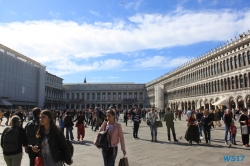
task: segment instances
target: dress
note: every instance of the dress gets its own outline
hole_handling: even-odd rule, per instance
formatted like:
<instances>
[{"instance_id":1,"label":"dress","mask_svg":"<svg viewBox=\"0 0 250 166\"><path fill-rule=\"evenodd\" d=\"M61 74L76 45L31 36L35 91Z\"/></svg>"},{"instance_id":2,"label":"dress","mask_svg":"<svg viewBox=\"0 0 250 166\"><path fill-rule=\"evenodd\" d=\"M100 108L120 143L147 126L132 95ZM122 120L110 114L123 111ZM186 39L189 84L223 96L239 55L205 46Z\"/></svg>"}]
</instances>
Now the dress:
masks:
<instances>
[{"instance_id":1,"label":"dress","mask_svg":"<svg viewBox=\"0 0 250 166\"><path fill-rule=\"evenodd\" d=\"M198 127L195 123L195 119L190 117L188 121L189 123L189 125L185 135L185 139L188 141L196 141L194 142L199 143L199 131Z\"/></svg>"},{"instance_id":2,"label":"dress","mask_svg":"<svg viewBox=\"0 0 250 166\"><path fill-rule=\"evenodd\" d=\"M45 136L42 142L42 147L41 149L42 155L44 162L44 166L62 166L62 162L60 161L56 163L54 161L52 157L50 152L50 148L48 142L47 136Z\"/></svg>"}]
</instances>

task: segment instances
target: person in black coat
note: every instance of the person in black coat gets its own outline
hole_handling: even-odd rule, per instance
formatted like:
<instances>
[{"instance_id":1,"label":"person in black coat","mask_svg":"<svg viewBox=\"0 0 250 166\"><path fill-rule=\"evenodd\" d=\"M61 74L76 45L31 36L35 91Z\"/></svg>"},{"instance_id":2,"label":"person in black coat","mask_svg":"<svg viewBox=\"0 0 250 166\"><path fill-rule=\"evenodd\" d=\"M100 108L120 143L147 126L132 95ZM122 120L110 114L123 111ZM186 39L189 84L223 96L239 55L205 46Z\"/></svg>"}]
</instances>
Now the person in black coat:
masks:
<instances>
[{"instance_id":1,"label":"person in black coat","mask_svg":"<svg viewBox=\"0 0 250 166\"><path fill-rule=\"evenodd\" d=\"M174 115L171 111L170 113L170 108L167 108L167 112L164 117L164 121L166 121L167 131L168 137L168 141L170 141L171 143L170 130L171 129L174 140L175 142L179 141L176 139L176 135L174 125L174 120L173 122L174 118L175 120Z\"/></svg>"},{"instance_id":2,"label":"person in black coat","mask_svg":"<svg viewBox=\"0 0 250 166\"><path fill-rule=\"evenodd\" d=\"M44 161L44 165L47 166L54 165L58 166L62 166L62 162L63 160L66 164L71 165L73 162L72 157L71 159L70 149L63 134L55 124L53 115L50 110L45 110L41 112L40 119L40 125L39 129L37 133L37 145L32 147L32 150L36 153L41 152Z\"/></svg>"},{"instance_id":3,"label":"person in black coat","mask_svg":"<svg viewBox=\"0 0 250 166\"><path fill-rule=\"evenodd\" d=\"M127 111L127 109L124 113L124 124L125 122L127 127L128 116L129 114Z\"/></svg>"},{"instance_id":4,"label":"person in black coat","mask_svg":"<svg viewBox=\"0 0 250 166\"><path fill-rule=\"evenodd\" d=\"M244 147L248 147L249 145L249 134L242 134L242 127L246 125L247 127L248 125L248 117L247 115L248 111L247 109L243 109L242 113L239 118L239 120L241 128L241 132L242 142Z\"/></svg>"}]
</instances>

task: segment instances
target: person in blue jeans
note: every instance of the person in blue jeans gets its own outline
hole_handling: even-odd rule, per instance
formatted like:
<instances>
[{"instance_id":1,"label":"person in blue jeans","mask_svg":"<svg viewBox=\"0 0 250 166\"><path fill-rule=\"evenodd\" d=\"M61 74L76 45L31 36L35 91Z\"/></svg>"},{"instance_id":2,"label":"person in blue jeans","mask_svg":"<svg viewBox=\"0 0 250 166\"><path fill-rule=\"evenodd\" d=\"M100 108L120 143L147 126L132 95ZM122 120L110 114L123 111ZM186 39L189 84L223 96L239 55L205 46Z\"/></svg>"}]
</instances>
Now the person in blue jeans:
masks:
<instances>
[{"instance_id":1,"label":"person in blue jeans","mask_svg":"<svg viewBox=\"0 0 250 166\"><path fill-rule=\"evenodd\" d=\"M196 120L198 121L198 125L200 137L200 139L203 139L202 135L203 127L202 123L200 123L203 116L203 114L201 110L201 109L196 110L199 112L196 114Z\"/></svg>"},{"instance_id":2,"label":"person in blue jeans","mask_svg":"<svg viewBox=\"0 0 250 166\"><path fill-rule=\"evenodd\" d=\"M230 109L226 109L225 113L223 117L223 119L225 126L225 135L224 139L226 144L228 145L228 133L230 135L230 139L231 141L230 126L232 122L232 115L230 111L228 110Z\"/></svg>"},{"instance_id":3,"label":"person in blue jeans","mask_svg":"<svg viewBox=\"0 0 250 166\"><path fill-rule=\"evenodd\" d=\"M64 119L64 126L66 129L66 139L69 140L69 134L70 136L71 141L75 140L74 139L73 132L72 134L73 126L74 124L70 115L70 114L69 110L66 114L67 115Z\"/></svg>"},{"instance_id":4,"label":"person in blue jeans","mask_svg":"<svg viewBox=\"0 0 250 166\"><path fill-rule=\"evenodd\" d=\"M157 128L154 124L156 120L157 118L158 120L158 117L157 112L156 114L154 107L153 109L152 107L151 112L148 113L148 118L150 122L150 127L152 140L150 141L153 141L158 142L157 137Z\"/></svg>"}]
</instances>

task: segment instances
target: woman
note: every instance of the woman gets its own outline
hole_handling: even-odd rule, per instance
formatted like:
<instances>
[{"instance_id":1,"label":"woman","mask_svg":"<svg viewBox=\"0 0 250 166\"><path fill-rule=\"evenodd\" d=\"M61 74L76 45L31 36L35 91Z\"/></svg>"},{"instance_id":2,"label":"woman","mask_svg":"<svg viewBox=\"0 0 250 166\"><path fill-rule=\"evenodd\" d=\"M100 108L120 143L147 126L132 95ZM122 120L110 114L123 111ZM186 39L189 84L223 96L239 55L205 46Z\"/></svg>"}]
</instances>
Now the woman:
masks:
<instances>
[{"instance_id":1,"label":"woman","mask_svg":"<svg viewBox=\"0 0 250 166\"><path fill-rule=\"evenodd\" d=\"M211 126L214 128L216 128L216 125L215 127L213 123L214 119L214 112L215 111L211 110L208 116L209 116L212 121ZM207 111L208 111L208 110L207 109Z\"/></svg>"},{"instance_id":2,"label":"woman","mask_svg":"<svg viewBox=\"0 0 250 166\"><path fill-rule=\"evenodd\" d=\"M205 137L206 144L210 144L210 139L211 137L210 132L212 120L211 119L208 115L208 111L205 110L203 113L203 118L202 116L200 124L201 123L203 127L203 130Z\"/></svg>"},{"instance_id":3,"label":"woman","mask_svg":"<svg viewBox=\"0 0 250 166\"><path fill-rule=\"evenodd\" d=\"M193 110L187 120L188 122L188 128L185 135L185 139L190 142L189 143L191 146L192 144L192 143L194 140L197 144L198 143L200 142L199 135L199 130L197 125L195 121L196 121L195 115Z\"/></svg>"},{"instance_id":4,"label":"woman","mask_svg":"<svg viewBox=\"0 0 250 166\"><path fill-rule=\"evenodd\" d=\"M215 128L216 126L221 127L220 120L220 114L218 110L216 109L214 114Z\"/></svg>"},{"instance_id":5,"label":"woman","mask_svg":"<svg viewBox=\"0 0 250 166\"><path fill-rule=\"evenodd\" d=\"M157 118L158 120L158 116L157 113L156 113L154 108L151 109L151 112L148 113L148 118L150 122L151 138L152 136L151 142L156 141L154 142L158 142L157 137L157 127L154 126L154 124L156 120Z\"/></svg>"},{"instance_id":6,"label":"woman","mask_svg":"<svg viewBox=\"0 0 250 166\"><path fill-rule=\"evenodd\" d=\"M117 155L118 147L119 140L121 143L121 148L123 152L124 155L126 155L124 139L123 132L121 126L121 124L118 124L115 120L115 112L112 110L108 110L106 111L107 123L105 120L101 126L100 130L97 132L99 133L102 131L108 130L108 140L111 140L111 142L109 142L109 148L107 149L103 149L102 152L104 162L104 166L114 166L115 164L115 160ZM94 142L94 144L96 144L97 138L97 136Z\"/></svg>"},{"instance_id":7,"label":"woman","mask_svg":"<svg viewBox=\"0 0 250 166\"><path fill-rule=\"evenodd\" d=\"M85 128L84 124L85 120L85 116L83 115L82 111L80 111L78 116L77 117L74 121L75 122L77 121L76 125L77 129L77 138L78 140L76 141L80 141L80 135L81 137L82 142L85 135Z\"/></svg>"},{"instance_id":8,"label":"woman","mask_svg":"<svg viewBox=\"0 0 250 166\"><path fill-rule=\"evenodd\" d=\"M5 160L7 166L19 166L21 165L22 155L22 146L27 147L28 144L26 139L24 130L21 126L20 128L21 121L19 117L17 116L13 116L10 121L10 127L5 128L5 129L2 134L1 139L1 146L3 149L4 160ZM15 147L11 146L10 142L12 142L14 146Z\"/></svg>"},{"instance_id":9,"label":"woman","mask_svg":"<svg viewBox=\"0 0 250 166\"><path fill-rule=\"evenodd\" d=\"M241 128L241 133L242 137L243 147L248 147L249 145L249 134L243 135L242 134L242 126L243 126L247 125L248 127L248 117L247 115L248 111L245 107L245 110L244 108L240 117L239 116L239 121Z\"/></svg>"},{"instance_id":10,"label":"woman","mask_svg":"<svg viewBox=\"0 0 250 166\"><path fill-rule=\"evenodd\" d=\"M41 112L40 117L40 125L36 136L38 140L37 142L38 142L37 146L32 147L32 150L36 153L41 152L41 155L44 161L44 165L47 166L62 166L62 156L64 156L63 159L64 162L69 165L73 163L72 158L71 160L70 150L66 142L66 140L63 134L56 125L54 121L54 118L52 112L48 110L45 110Z\"/></svg>"}]
</instances>

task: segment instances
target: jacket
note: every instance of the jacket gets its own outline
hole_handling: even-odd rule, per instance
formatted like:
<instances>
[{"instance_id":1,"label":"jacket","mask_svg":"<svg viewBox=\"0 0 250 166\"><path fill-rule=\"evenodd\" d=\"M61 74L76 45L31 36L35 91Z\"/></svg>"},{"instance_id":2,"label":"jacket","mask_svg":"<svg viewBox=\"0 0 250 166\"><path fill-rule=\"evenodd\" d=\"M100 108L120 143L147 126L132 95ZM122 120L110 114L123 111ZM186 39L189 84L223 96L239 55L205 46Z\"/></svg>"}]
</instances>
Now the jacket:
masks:
<instances>
[{"instance_id":1,"label":"jacket","mask_svg":"<svg viewBox=\"0 0 250 166\"><path fill-rule=\"evenodd\" d=\"M152 117L153 114L152 111L148 113L148 118L150 122L151 127L153 124L154 126L154 121ZM155 120L158 119L158 114L155 112L154 111L155 116Z\"/></svg>"},{"instance_id":2,"label":"jacket","mask_svg":"<svg viewBox=\"0 0 250 166\"><path fill-rule=\"evenodd\" d=\"M173 119L174 121L174 116L172 112L168 112L165 114L164 121L166 121L166 126L174 125Z\"/></svg>"},{"instance_id":3,"label":"jacket","mask_svg":"<svg viewBox=\"0 0 250 166\"><path fill-rule=\"evenodd\" d=\"M53 135L48 134L49 140L48 138L48 142L50 150L51 155L54 160L54 162L58 162L58 161L62 160L62 158L60 156L59 152L60 150L62 154L63 152L64 159L63 157L63 161L65 161L66 164L70 164L71 162L70 150L65 138L62 132L60 130L58 136L56 133ZM44 148L40 145L42 145L42 142L46 135L43 133L37 140L37 145L40 149Z\"/></svg>"},{"instance_id":4,"label":"jacket","mask_svg":"<svg viewBox=\"0 0 250 166\"><path fill-rule=\"evenodd\" d=\"M25 136L25 133L23 128L19 127L18 130L19 128L19 135L18 142L19 140L18 145L18 150L14 152L7 152L3 151L3 154L7 156L12 155L13 155L17 154L22 153L22 146L24 147L28 145L27 140ZM3 139L5 134L9 128L5 128L5 129L2 134L1 137L1 147L3 147L3 142L4 144Z\"/></svg>"},{"instance_id":5,"label":"jacket","mask_svg":"<svg viewBox=\"0 0 250 166\"><path fill-rule=\"evenodd\" d=\"M121 124L120 124L116 122L115 122L113 127L111 131L109 131L109 133L111 137L111 146L115 146L118 145L119 141L121 144L121 149L124 150L125 150L125 144L124 137L122 129ZM99 132L104 131L105 125L107 130L109 127L109 122L103 122L100 129L99 129L98 133L101 133ZM94 145L96 143L97 137L96 137L94 141Z\"/></svg>"}]
</instances>

